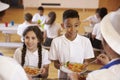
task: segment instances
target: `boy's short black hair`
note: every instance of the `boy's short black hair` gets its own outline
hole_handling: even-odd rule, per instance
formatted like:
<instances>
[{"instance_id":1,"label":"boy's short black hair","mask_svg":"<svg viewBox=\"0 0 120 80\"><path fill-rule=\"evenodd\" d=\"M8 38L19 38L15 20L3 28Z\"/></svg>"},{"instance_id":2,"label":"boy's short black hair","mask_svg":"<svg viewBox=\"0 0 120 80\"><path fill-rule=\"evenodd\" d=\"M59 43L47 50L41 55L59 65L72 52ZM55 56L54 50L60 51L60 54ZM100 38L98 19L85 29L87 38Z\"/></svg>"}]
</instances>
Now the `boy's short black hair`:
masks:
<instances>
[{"instance_id":1,"label":"boy's short black hair","mask_svg":"<svg viewBox=\"0 0 120 80\"><path fill-rule=\"evenodd\" d=\"M100 8L99 12L99 16L100 16L102 20L104 16L107 15L108 11L107 8L103 7L101 8Z\"/></svg>"},{"instance_id":2,"label":"boy's short black hair","mask_svg":"<svg viewBox=\"0 0 120 80\"><path fill-rule=\"evenodd\" d=\"M40 10L44 11L44 9L41 5L39 8L38 6L38 10Z\"/></svg>"},{"instance_id":3,"label":"boy's short black hair","mask_svg":"<svg viewBox=\"0 0 120 80\"><path fill-rule=\"evenodd\" d=\"M69 10L64 11L63 16L63 21L68 18L78 18L79 20L79 15L77 11L72 9L67 9Z\"/></svg>"}]
</instances>

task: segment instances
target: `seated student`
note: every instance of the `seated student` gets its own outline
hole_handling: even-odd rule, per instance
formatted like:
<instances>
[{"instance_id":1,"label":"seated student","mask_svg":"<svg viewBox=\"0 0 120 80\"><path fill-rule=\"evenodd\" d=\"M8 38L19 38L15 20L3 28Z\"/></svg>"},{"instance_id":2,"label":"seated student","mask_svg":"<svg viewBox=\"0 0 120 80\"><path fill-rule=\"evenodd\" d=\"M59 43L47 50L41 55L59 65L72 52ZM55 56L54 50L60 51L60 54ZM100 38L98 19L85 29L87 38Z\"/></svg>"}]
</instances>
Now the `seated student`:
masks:
<instances>
[{"instance_id":1,"label":"seated student","mask_svg":"<svg viewBox=\"0 0 120 80\"><path fill-rule=\"evenodd\" d=\"M23 47L16 49L14 56L14 60L15 58L19 63L20 64L23 66L32 66L37 67L41 69L41 74L38 76L35 77L43 78L47 78L48 76L48 72L50 61L48 59L48 51L42 48L41 43L42 45L43 37L41 31L38 27L39 26L30 26L26 28L23 33L23 39L24 37Z\"/></svg>"},{"instance_id":2,"label":"seated student","mask_svg":"<svg viewBox=\"0 0 120 80\"><path fill-rule=\"evenodd\" d=\"M61 70L60 67L61 66L69 61L69 62L73 62L77 63L86 64L88 63L88 59L93 58L94 56L93 49L89 39L85 37L78 34L78 30L80 25L80 21L78 12L76 10L70 9L65 11L64 10L63 17L63 21L62 26L65 28L66 32L65 34L61 36L54 39L53 40L50 48L49 59L53 61L54 63L55 68L59 70L59 78L65 78L63 79L67 80L67 73Z\"/></svg>"},{"instance_id":3,"label":"seated student","mask_svg":"<svg viewBox=\"0 0 120 80\"><path fill-rule=\"evenodd\" d=\"M9 57L4 56L0 56L0 65L1 63L0 68L0 80L32 80L29 75L29 79L28 77L24 70L21 66L21 65L17 63L17 61Z\"/></svg>"},{"instance_id":4,"label":"seated student","mask_svg":"<svg viewBox=\"0 0 120 80\"><path fill-rule=\"evenodd\" d=\"M87 80L120 80L120 75L119 77L120 71L120 30L119 32L120 28L120 23L119 25L120 17L120 11L115 11L110 13L106 16L105 16L101 22L101 31L103 38L102 42L103 46L104 49L106 54L101 54L97 57L96 61L103 64L103 67L101 69L93 71L94 72L89 73L86 79ZM70 76L72 79L73 80L79 80L78 77L78 75L74 74L70 74Z\"/></svg>"},{"instance_id":5,"label":"seated student","mask_svg":"<svg viewBox=\"0 0 120 80\"><path fill-rule=\"evenodd\" d=\"M102 49L102 47L101 40L102 40L100 28L101 22L98 23L96 24L95 25L92 32L92 40L91 38L92 45L93 47L98 49ZM103 18L107 13L107 9L103 7L102 9L101 7L98 13L100 20L100 22Z\"/></svg>"},{"instance_id":6,"label":"seated student","mask_svg":"<svg viewBox=\"0 0 120 80\"><path fill-rule=\"evenodd\" d=\"M85 22L90 22L90 26L93 27L94 27L94 25L100 21L99 18L98 11L99 13L100 8L97 8L95 14L95 15L90 16L84 20L82 21Z\"/></svg>"},{"instance_id":7,"label":"seated student","mask_svg":"<svg viewBox=\"0 0 120 80\"><path fill-rule=\"evenodd\" d=\"M49 11L48 17L48 21L45 23L44 28L44 37L45 41L43 45L46 46L50 47L52 40L60 35L61 29L61 25L55 22L56 18L56 13L52 11L50 13Z\"/></svg>"},{"instance_id":8,"label":"seated student","mask_svg":"<svg viewBox=\"0 0 120 80\"><path fill-rule=\"evenodd\" d=\"M35 13L33 16L32 21L33 23L37 23L41 25L44 25L46 21L47 17L48 16L44 15L44 7L40 6L39 8L38 6L38 13Z\"/></svg>"},{"instance_id":9,"label":"seated student","mask_svg":"<svg viewBox=\"0 0 120 80\"><path fill-rule=\"evenodd\" d=\"M23 39L22 35L24 31L28 26L32 25L36 25L38 24L33 24L32 21L32 14L31 13L27 13L24 15L24 19L25 21L23 23L18 26L17 30L17 34L21 36L21 40L23 43Z\"/></svg>"}]
</instances>

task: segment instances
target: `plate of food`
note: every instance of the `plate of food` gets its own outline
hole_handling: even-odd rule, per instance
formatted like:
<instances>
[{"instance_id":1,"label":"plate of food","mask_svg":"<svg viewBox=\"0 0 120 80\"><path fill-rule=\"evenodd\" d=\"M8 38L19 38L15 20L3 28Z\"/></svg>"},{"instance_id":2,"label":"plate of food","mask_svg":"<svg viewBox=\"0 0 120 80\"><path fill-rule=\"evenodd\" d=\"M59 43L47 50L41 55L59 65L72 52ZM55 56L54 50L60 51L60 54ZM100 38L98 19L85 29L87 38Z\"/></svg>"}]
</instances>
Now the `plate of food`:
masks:
<instances>
[{"instance_id":1,"label":"plate of food","mask_svg":"<svg viewBox=\"0 0 120 80\"><path fill-rule=\"evenodd\" d=\"M39 68L31 66L24 66L24 69L27 74L31 76L38 76L41 72Z\"/></svg>"},{"instance_id":2,"label":"plate of food","mask_svg":"<svg viewBox=\"0 0 120 80\"><path fill-rule=\"evenodd\" d=\"M60 67L60 71L61 69L62 71L67 73L71 73L75 72L80 73L86 72L87 70L84 65L85 64L75 63L70 63L68 60L68 62L64 64L64 65Z\"/></svg>"}]
</instances>

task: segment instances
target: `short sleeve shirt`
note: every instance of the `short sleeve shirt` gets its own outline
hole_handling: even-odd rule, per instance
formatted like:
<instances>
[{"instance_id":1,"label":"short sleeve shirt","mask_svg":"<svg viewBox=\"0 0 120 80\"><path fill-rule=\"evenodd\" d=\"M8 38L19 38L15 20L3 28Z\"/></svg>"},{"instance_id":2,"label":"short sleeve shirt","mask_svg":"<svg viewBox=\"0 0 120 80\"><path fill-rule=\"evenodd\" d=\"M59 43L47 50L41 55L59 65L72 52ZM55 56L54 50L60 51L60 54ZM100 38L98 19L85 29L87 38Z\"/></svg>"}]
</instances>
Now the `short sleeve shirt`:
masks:
<instances>
[{"instance_id":1,"label":"short sleeve shirt","mask_svg":"<svg viewBox=\"0 0 120 80\"><path fill-rule=\"evenodd\" d=\"M53 39L50 50L49 57L50 60L58 60L62 63L66 63L68 61L72 62L83 63L84 59L86 59L93 58L94 56L93 49L90 42L88 38L78 35L77 36L75 39L76 40L71 41L66 38L64 34L63 36L58 37L54 39Z\"/></svg>"},{"instance_id":2,"label":"short sleeve shirt","mask_svg":"<svg viewBox=\"0 0 120 80\"><path fill-rule=\"evenodd\" d=\"M88 80L120 80L120 64L112 66L110 68L106 69L96 70L88 74L87 78L85 79Z\"/></svg>"},{"instance_id":3,"label":"short sleeve shirt","mask_svg":"<svg viewBox=\"0 0 120 80\"><path fill-rule=\"evenodd\" d=\"M0 68L0 80L28 80L27 74L26 74L24 70L21 66L21 65L17 63L17 61L9 57L4 56L0 56L0 65L1 63Z\"/></svg>"},{"instance_id":4,"label":"short sleeve shirt","mask_svg":"<svg viewBox=\"0 0 120 80\"><path fill-rule=\"evenodd\" d=\"M40 16L39 13L37 13L33 16L32 21L33 22L38 22L39 19L41 22L41 24L44 24L47 18L47 16L43 15L44 16Z\"/></svg>"},{"instance_id":5,"label":"short sleeve shirt","mask_svg":"<svg viewBox=\"0 0 120 80\"><path fill-rule=\"evenodd\" d=\"M61 28L60 24L56 23L51 24L53 25L49 25L45 24L44 29L47 33L47 37L50 38L54 38L58 36L58 32Z\"/></svg>"},{"instance_id":6,"label":"short sleeve shirt","mask_svg":"<svg viewBox=\"0 0 120 80\"><path fill-rule=\"evenodd\" d=\"M97 15L91 15L93 16L89 16L86 20L94 22L95 23L90 23L90 26L94 27L94 25L100 21L96 16Z\"/></svg>"},{"instance_id":7,"label":"short sleeve shirt","mask_svg":"<svg viewBox=\"0 0 120 80\"><path fill-rule=\"evenodd\" d=\"M34 52L33 53L28 50L27 50L25 58L25 64L23 65L26 65L38 67L38 50L37 50ZM48 51L44 49L42 49L42 66L48 64L50 64L50 60L48 60ZM21 53L22 55L21 48L17 48L19 49L16 49L14 56L14 57L21 65L21 55L22 57Z\"/></svg>"},{"instance_id":8,"label":"short sleeve shirt","mask_svg":"<svg viewBox=\"0 0 120 80\"><path fill-rule=\"evenodd\" d=\"M96 26L93 28L93 30L92 35L96 35L96 37L95 38L99 40L102 40L102 37L100 27L100 23L98 23L94 25Z\"/></svg>"}]
</instances>

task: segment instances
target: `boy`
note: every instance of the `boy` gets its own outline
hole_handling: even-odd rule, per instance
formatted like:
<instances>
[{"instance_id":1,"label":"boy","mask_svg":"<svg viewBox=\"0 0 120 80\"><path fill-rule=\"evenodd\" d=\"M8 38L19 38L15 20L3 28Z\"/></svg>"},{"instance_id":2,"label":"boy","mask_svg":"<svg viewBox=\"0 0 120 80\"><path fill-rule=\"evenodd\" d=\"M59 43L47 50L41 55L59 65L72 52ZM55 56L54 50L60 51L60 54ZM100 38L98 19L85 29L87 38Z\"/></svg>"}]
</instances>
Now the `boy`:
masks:
<instances>
[{"instance_id":1,"label":"boy","mask_svg":"<svg viewBox=\"0 0 120 80\"><path fill-rule=\"evenodd\" d=\"M46 14L45 16L44 13L44 9L41 5L39 8L38 6L38 13L37 13L33 16L32 21L33 23L37 23L41 25L44 25L47 18Z\"/></svg>"},{"instance_id":2,"label":"boy","mask_svg":"<svg viewBox=\"0 0 120 80\"><path fill-rule=\"evenodd\" d=\"M66 10L63 14L63 22L62 26L65 28L66 32L63 36L58 37L54 39L53 39L50 50L49 59L55 62L54 63L55 68L60 69L60 67L63 63L64 64L69 61L70 62L80 63L84 64L82 63L87 63L87 59L93 58L94 56L93 49L90 42L87 38L77 34L79 27L80 23L79 19L79 15L77 11L76 10L68 9L70 10ZM59 78L63 78L67 79L67 73L66 73L61 70L59 72Z\"/></svg>"},{"instance_id":3,"label":"boy","mask_svg":"<svg viewBox=\"0 0 120 80\"><path fill-rule=\"evenodd\" d=\"M23 43L23 39L22 35L25 29L30 25L36 25L38 24L33 24L32 21L32 17L33 17L31 13L27 13L24 15L24 19L25 21L21 24L19 25L17 30L17 34L21 36L21 40Z\"/></svg>"}]
</instances>

